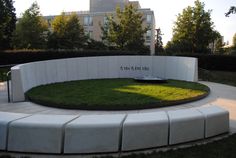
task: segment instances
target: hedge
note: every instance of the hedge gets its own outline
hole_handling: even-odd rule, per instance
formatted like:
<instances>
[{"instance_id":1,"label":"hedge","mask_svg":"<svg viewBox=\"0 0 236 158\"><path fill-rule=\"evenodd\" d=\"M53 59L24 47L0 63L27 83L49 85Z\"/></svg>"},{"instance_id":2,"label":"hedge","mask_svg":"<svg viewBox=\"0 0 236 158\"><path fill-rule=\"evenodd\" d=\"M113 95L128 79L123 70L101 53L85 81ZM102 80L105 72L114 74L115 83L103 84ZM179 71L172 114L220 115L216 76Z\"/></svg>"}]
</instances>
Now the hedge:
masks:
<instances>
[{"instance_id":1,"label":"hedge","mask_svg":"<svg viewBox=\"0 0 236 158\"><path fill-rule=\"evenodd\" d=\"M125 55L149 55L149 53L145 53L126 51L101 51L97 50L91 51L85 51L63 50L21 50L19 51L12 51L0 52L0 65L11 65L25 63L36 61L37 61L66 58L80 57L99 56L104 56ZM236 71L236 55L223 55L201 54L180 54L176 56L183 56L194 57L198 58L199 63L199 67L205 69L209 70L228 71Z\"/></svg>"},{"instance_id":2,"label":"hedge","mask_svg":"<svg viewBox=\"0 0 236 158\"><path fill-rule=\"evenodd\" d=\"M236 71L236 55L221 55L203 54L182 54L178 56L183 56L194 57L198 58L198 66L203 69L209 70L224 71Z\"/></svg>"},{"instance_id":3,"label":"hedge","mask_svg":"<svg viewBox=\"0 0 236 158\"><path fill-rule=\"evenodd\" d=\"M72 58L77 57L102 56L106 56L123 55L150 55L146 53L135 52L127 51L85 51L65 50L21 50L19 51L8 51L0 52L0 65L11 65L25 63L36 61L50 60L53 59Z\"/></svg>"}]
</instances>

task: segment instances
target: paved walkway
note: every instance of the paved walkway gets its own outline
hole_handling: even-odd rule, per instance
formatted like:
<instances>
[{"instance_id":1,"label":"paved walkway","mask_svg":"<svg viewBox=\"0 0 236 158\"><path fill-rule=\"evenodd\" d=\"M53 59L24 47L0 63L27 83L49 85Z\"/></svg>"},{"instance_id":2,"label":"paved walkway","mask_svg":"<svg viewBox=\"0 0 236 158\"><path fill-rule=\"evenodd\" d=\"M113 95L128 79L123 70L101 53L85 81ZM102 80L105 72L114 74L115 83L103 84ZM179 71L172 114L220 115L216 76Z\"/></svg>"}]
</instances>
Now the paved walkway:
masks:
<instances>
[{"instance_id":1,"label":"paved walkway","mask_svg":"<svg viewBox=\"0 0 236 158\"><path fill-rule=\"evenodd\" d=\"M6 83L0 83L0 111L19 113L35 114L39 114L62 115L79 115L96 114L119 113L132 113L149 112L165 110L165 111L170 110L185 108L188 108L200 106L204 106L217 105L222 107L230 112L230 130L232 133L236 133L236 87L221 84L203 81L199 83L202 83L210 87L211 91L210 95L207 97L201 100L189 103L176 106L154 109L143 110L121 111L97 111L75 110L67 110L55 108L51 108L35 104L30 102L10 103L7 102L7 98Z\"/></svg>"}]
</instances>

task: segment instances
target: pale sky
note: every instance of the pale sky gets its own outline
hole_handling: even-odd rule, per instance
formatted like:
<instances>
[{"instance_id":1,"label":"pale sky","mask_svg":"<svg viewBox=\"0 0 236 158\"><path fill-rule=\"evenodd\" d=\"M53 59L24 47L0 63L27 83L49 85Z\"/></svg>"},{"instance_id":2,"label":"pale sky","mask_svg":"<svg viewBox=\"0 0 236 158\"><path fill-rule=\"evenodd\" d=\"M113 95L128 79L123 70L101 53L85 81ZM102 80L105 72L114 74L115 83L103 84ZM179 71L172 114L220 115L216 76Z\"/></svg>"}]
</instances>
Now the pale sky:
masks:
<instances>
[{"instance_id":1,"label":"pale sky","mask_svg":"<svg viewBox=\"0 0 236 158\"><path fill-rule=\"evenodd\" d=\"M173 24L176 19L176 15L182 12L183 9L190 5L193 6L195 0L139 0L142 8L150 8L154 11L155 15L156 23L156 28L161 28L163 34L163 42L165 45L167 41L171 40L172 34L172 30ZM63 11L80 11L89 10L89 0L15 0L14 7L15 5L17 16L20 16L25 10L29 8L34 1L37 1L40 7L41 13L44 15L55 15L59 14ZM206 4L205 9L211 9L212 11L211 17L215 25L215 29L219 31L224 38L224 42L229 41L231 44L234 33L236 33L236 14L234 14L229 17L225 17L224 13L227 12L230 6L236 6L236 0L201 0Z\"/></svg>"}]
</instances>

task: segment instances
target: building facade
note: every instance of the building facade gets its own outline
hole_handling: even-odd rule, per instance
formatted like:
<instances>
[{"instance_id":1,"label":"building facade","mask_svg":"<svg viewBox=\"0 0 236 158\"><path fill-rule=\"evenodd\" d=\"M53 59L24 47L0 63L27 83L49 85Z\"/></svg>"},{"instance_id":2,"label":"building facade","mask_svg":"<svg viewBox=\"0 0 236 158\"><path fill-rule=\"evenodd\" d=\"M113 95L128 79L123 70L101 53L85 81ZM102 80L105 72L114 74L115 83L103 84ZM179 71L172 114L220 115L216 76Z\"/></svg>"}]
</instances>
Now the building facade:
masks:
<instances>
[{"instance_id":1,"label":"building facade","mask_svg":"<svg viewBox=\"0 0 236 158\"><path fill-rule=\"evenodd\" d=\"M95 40L97 41L101 41L102 32L101 27L102 26L106 23L107 17L107 16L116 14L116 7L120 5L120 8L124 8L125 5L130 4L131 4L137 8L139 12L143 14L144 23L143 21L143 27L147 27L150 29L146 32L145 37L145 45L150 47L150 51L151 55L155 55L155 18L154 13L151 9L141 8L141 7L138 1L120 0L90 0L90 10L88 11L68 12L64 13L67 14L76 13L78 16L81 24L84 28L85 32L90 38ZM54 19L55 16L47 16L45 17L48 21L50 25L50 21Z\"/></svg>"}]
</instances>

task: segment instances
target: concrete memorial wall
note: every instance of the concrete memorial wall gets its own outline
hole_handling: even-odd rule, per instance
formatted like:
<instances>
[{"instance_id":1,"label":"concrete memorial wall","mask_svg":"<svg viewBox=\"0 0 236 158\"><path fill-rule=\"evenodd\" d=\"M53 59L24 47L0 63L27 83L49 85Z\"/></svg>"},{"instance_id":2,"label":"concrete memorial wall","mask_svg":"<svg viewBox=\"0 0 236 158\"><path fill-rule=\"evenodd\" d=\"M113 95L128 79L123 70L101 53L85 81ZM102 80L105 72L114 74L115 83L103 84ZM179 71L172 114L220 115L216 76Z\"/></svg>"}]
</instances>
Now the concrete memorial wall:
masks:
<instances>
[{"instance_id":1,"label":"concrete memorial wall","mask_svg":"<svg viewBox=\"0 0 236 158\"><path fill-rule=\"evenodd\" d=\"M168 79L172 79L190 81L194 82L198 81L198 62L196 58L185 57L155 56L107 56L103 57L86 57L65 59L44 61L28 63L15 66L11 68L12 80L11 79L12 85L11 92L13 102L25 101L24 93L34 87L47 84L69 81L95 79L123 78L131 78L149 76L158 77Z\"/></svg>"}]
</instances>

